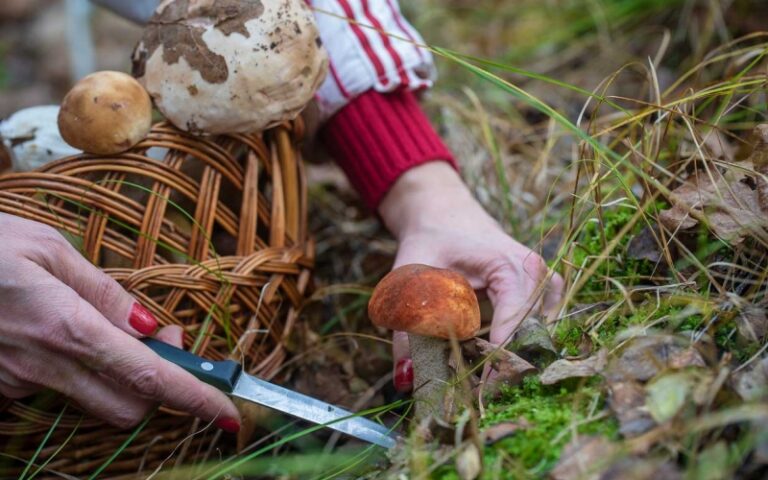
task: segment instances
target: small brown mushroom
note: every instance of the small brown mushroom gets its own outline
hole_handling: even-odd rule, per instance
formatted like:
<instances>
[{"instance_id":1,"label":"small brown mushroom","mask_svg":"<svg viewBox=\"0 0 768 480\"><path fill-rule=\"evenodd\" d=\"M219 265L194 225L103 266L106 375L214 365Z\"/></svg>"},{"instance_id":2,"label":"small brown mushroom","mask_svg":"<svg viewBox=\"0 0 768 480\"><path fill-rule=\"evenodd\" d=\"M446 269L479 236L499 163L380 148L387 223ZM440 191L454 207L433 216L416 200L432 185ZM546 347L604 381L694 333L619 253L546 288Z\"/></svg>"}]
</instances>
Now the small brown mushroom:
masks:
<instances>
[{"instance_id":1,"label":"small brown mushroom","mask_svg":"<svg viewBox=\"0 0 768 480\"><path fill-rule=\"evenodd\" d=\"M149 92L159 110L178 128L196 134L248 133L265 129L296 117L312 98L327 73L328 60L317 30L312 12L303 0L163 0L158 6L133 54L133 72Z\"/></svg>"},{"instance_id":2,"label":"small brown mushroom","mask_svg":"<svg viewBox=\"0 0 768 480\"><path fill-rule=\"evenodd\" d=\"M449 365L451 350L450 339L465 340L474 336L480 326L480 311L476 295L468 281L461 275L453 271L417 264L400 266L384 277L375 288L368 306L369 317L375 325L408 333L414 372L414 382L415 416L418 421L431 415L439 419L448 419L453 412L455 376Z\"/></svg>"},{"instance_id":3,"label":"small brown mushroom","mask_svg":"<svg viewBox=\"0 0 768 480\"><path fill-rule=\"evenodd\" d=\"M145 138L151 128L152 114L151 98L141 85L131 76L121 72L103 71L86 76L75 85L64 98L58 118L58 125L62 138L71 146L89 153L100 154L114 154L127 150Z\"/></svg>"}]
</instances>

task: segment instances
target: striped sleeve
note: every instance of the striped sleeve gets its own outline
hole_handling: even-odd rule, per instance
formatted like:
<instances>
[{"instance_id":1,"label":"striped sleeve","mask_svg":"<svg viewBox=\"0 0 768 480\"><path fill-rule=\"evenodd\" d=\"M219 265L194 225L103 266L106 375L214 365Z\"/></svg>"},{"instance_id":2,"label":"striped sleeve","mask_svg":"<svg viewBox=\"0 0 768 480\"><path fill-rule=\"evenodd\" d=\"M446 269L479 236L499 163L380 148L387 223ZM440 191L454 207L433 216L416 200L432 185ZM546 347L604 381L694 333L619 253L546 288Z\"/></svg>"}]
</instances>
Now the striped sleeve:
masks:
<instances>
[{"instance_id":1,"label":"striped sleeve","mask_svg":"<svg viewBox=\"0 0 768 480\"><path fill-rule=\"evenodd\" d=\"M312 0L308 2L313 9L320 34L330 58L330 73L316 95L323 117L328 118L362 93L372 90L383 93L404 89L415 90L431 87L436 77L436 72L430 52L419 46L424 44L423 39L402 15L397 0Z\"/></svg>"}]
</instances>

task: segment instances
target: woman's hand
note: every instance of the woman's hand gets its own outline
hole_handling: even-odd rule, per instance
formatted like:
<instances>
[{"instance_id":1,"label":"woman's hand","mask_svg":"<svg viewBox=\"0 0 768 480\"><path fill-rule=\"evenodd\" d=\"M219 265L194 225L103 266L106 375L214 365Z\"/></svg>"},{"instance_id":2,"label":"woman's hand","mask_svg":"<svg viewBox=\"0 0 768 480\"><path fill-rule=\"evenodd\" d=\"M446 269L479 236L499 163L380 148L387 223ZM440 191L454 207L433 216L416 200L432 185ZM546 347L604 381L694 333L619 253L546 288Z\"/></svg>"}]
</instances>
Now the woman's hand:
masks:
<instances>
[{"instance_id":1,"label":"woman's hand","mask_svg":"<svg viewBox=\"0 0 768 480\"><path fill-rule=\"evenodd\" d=\"M53 228L6 214L0 214L0 395L15 399L24 397L44 388L54 389L71 398L92 414L118 427L128 428L140 422L156 402L190 413L227 431L238 431L240 414L232 403L222 392L199 381L179 367L162 359L136 339L156 332L157 321L111 278L89 263ZM181 347L183 331L178 327L167 327L158 332L157 338Z\"/></svg>"},{"instance_id":2,"label":"woman's hand","mask_svg":"<svg viewBox=\"0 0 768 480\"><path fill-rule=\"evenodd\" d=\"M540 256L507 235L496 221L490 217L476 201L455 171L446 162L431 162L411 169L401 176L384 198L378 210L388 228L398 238L399 246L394 266L417 263L455 270L464 275L476 290L485 290L494 308L490 337L491 343L505 345L526 315L556 308L562 296L563 280L559 275L550 273L544 261ZM394 335L395 387L401 391L411 390L413 377L406 334L397 331Z\"/></svg>"}]
</instances>

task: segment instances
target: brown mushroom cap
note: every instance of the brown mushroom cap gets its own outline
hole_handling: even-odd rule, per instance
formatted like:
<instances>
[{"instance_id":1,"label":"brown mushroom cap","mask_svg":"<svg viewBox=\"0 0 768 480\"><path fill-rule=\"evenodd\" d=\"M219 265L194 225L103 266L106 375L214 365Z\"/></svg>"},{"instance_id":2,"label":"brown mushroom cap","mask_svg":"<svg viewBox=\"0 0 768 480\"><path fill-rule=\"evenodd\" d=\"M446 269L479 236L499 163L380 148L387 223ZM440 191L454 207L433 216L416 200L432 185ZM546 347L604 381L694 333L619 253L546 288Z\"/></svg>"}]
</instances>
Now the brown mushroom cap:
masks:
<instances>
[{"instance_id":1,"label":"brown mushroom cap","mask_svg":"<svg viewBox=\"0 0 768 480\"><path fill-rule=\"evenodd\" d=\"M476 294L467 280L455 271L418 264L411 264L397 268L385 276L376 286L368 306L369 317L375 325L412 334L450 339L454 337L460 340L468 339L475 335L480 326L480 311Z\"/></svg>"},{"instance_id":2,"label":"brown mushroom cap","mask_svg":"<svg viewBox=\"0 0 768 480\"><path fill-rule=\"evenodd\" d=\"M63 139L71 146L89 153L100 154L114 154L127 150L145 138L151 128L152 114L152 104L149 95L137 80L125 73L108 71L103 71L86 76L77 83L64 98L58 118L59 130Z\"/></svg>"}]
</instances>

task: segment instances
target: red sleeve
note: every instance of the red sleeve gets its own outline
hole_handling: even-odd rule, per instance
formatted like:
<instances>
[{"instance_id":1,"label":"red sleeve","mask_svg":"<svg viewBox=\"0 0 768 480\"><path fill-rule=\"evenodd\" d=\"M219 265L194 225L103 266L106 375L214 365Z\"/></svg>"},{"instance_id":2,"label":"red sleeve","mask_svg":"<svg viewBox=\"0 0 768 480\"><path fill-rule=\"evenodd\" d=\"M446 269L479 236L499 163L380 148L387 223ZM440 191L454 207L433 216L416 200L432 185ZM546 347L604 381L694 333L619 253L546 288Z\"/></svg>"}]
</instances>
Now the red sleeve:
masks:
<instances>
[{"instance_id":1,"label":"red sleeve","mask_svg":"<svg viewBox=\"0 0 768 480\"><path fill-rule=\"evenodd\" d=\"M404 90L388 93L381 93L371 90L357 97L328 120L321 132L321 137L331 154L342 168L369 208L375 211L382 199L402 173L413 167L431 161L445 161L457 168L453 156L437 134L412 92Z\"/></svg>"}]
</instances>

